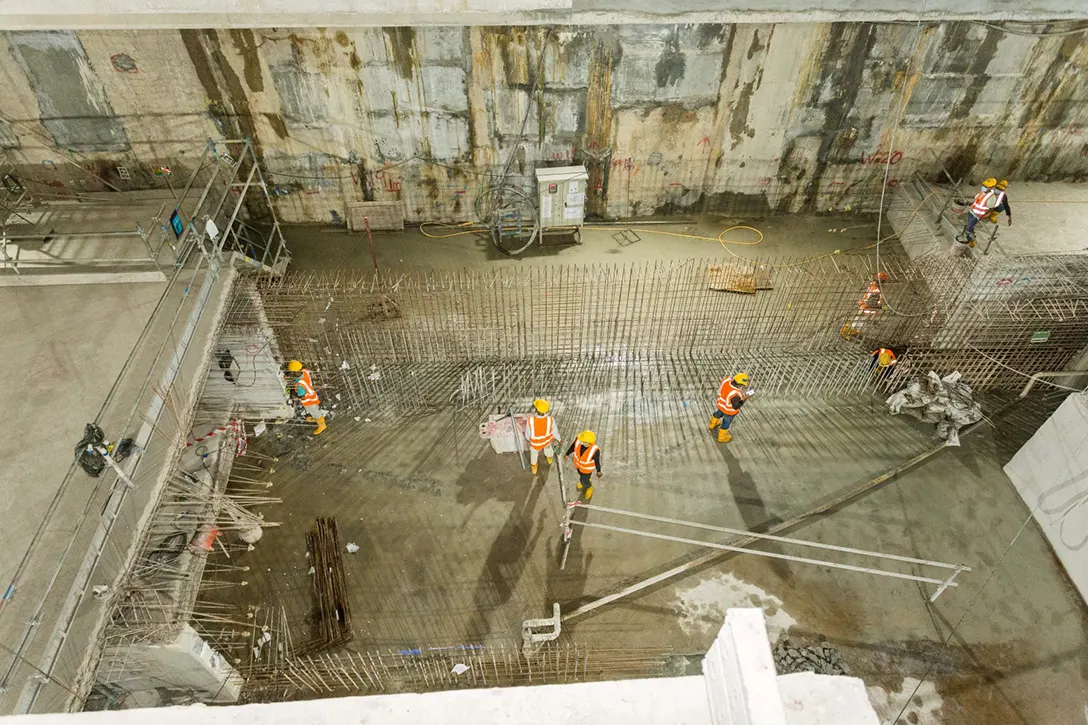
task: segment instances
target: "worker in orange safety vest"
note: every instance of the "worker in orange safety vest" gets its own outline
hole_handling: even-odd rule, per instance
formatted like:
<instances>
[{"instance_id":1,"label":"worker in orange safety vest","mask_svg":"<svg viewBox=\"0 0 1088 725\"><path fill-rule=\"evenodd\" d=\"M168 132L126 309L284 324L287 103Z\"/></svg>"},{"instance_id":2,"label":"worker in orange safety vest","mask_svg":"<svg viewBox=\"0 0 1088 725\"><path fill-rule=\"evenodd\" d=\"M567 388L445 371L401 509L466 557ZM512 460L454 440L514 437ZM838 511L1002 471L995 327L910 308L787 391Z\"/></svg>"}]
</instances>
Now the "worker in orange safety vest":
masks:
<instances>
[{"instance_id":1,"label":"worker in orange safety vest","mask_svg":"<svg viewBox=\"0 0 1088 725\"><path fill-rule=\"evenodd\" d=\"M881 347L871 352L871 362L870 369L873 371L874 379L878 381L884 380L890 376L897 361L897 355L891 348L885 347Z\"/></svg>"},{"instance_id":2,"label":"worker in orange safety vest","mask_svg":"<svg viewBox=\"0 0 1088 725\"><path fill-rule=\"evenodd\" d=\"M585 500L590 500L593 492L592 474L596 469L597 477L601 478L602 457L600 448L596 443L596 434L590 430L585 430L580 434L567 450L565 455L568 459L573 453L574 459L574 465L579 474L580 481L577 485L577 489L583 493Z\"/></svg>"},{"instance_id":3,"label":"worker in orange safety vest","mask_svg":"<svg viewBox=\"0 0 1088 725\"><path fill-rule=\"evenodd\" d=\"M724 379L720 386L716 403L716 408L708 425L709 430L719 429L716 440L721 443L726 443L733 439L729 429L740 408L751 394L745 391L750 382L748 373L741 372Z\"/></svg>"},{"instance_id":4,"label":"worker in orange safety vest","mask_svg":"<svg viewBox=\"0 0 1088 725\"><path fill-rule=\"evenodd\" d=\"M530 458L531 470L534 475L538 472L539 455L543 450L549 465L553 463L554 457L553 443L561 443L561 438L555 424L554 418L548 414L550 407L548 401L541 399L533 400L534 414L529 416L526 426L525 435L530 447Z\"/></svg>"},{"instance_id":5,"label":"worker in orange safety vest","mask_svg":"<svg viewBox=\"0 0 1088 725\"><path fill-rule=\"evenodd\" d=\"M989 217L999 204L999 191L995 188L999 181L995 178L991 177L984 180L979 191L975 196L966 214L966 222L963 232L957 237L952 249L953 256L971 256L971 248L975 246L974 230L978 222Z\"/></svg>"},{"instance_id":6,"label":"worker in orange safety vest","mask_svg":"<svg viewBox=\"0 0 1088 725\"><path fill-rule=\"evenodd\" d=\"M299 360L290 360L287 366L287 372L298 375L294 385L294 391L305 411L307 422L317 422L313 435L318 435L325 431L327 427L325 418L326 414L320 407L320 399L315 390L310 371L304 367Z\"/></svg>"}]
</instances>

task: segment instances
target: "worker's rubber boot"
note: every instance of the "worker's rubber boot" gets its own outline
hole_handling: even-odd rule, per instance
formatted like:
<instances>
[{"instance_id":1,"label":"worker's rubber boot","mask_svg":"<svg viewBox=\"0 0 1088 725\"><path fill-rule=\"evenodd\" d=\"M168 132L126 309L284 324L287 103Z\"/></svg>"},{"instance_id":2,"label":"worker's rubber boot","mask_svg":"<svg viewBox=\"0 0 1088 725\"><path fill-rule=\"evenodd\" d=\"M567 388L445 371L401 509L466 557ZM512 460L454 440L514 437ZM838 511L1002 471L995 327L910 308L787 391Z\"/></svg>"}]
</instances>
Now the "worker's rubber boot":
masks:
<instances>
[{"instance_id":1,"label":"worker's rubber boot","mask_svg":"<svg viewBox=\"0 0 1088 725\"><path fill-rule=\"evenodd\" d=\"M732 436L728 430L724 428L718 431L717 441L720 443L726 443L732 440Z\"/></svg>"},{"instance_id":2,"label":"worker's rubber boot","mask_svg":"<svg viewBox=\"0 0 1088 725\"><path fill-rule=\"evenodd\" d=\"M325 431L327 428L324 415L323 417L317 419L317 426L313 432L313 435L318 435Z\"/></svg>"},{"instance_id":3,"label":"worker's rubber boot","mask_svg":"<svg viewBox=\"0 0 1088 725\"><path fill-rule=\"evenodd\" d=\"M316 422L317 419L311 416L307 415L304 420L311 423Z\"/></svg>"},{"instance_id":4,"label":"worker's rubber boot","mask_svg":"<svg viewBox=\"0 0 1088 725\"><path fill-rule=\"evenodd\" d=\"M538 465L536 464L531 464L531 471L533 475L536 475L538 470Z\"/></svg>"},{"instance_id":5,"label":"worker's rubber boot","mask_svg":"<svg viewBox=\"0 0 1088 725\"><path fill-rule=\"evenodd\" d=\"M713 431L716 427L720 425L721 421L717 416L712 416L708 425L708 430Z\"/></svg>"},{"instance_id":6,"label":"worker's rubber boot","mask_svg":"<svg viewBox=\"0 0 1088 725\"><path fill-rule=\"evenodd\" d=\"M584 495L584 499L588 502L591 498L593 493L593 487L592 485L585 489Z\"/></svg>"},{"instance_id":7,"label":"worker's rubber boot","mask_svg":"<svg viewBox=\"0 0 1088 725\"><path fill-rule=\"evenodd\" d=\"M548 465L552 465L554 460L553 457L547 457L547 461Z\"/></svg>"},{"instance_id":8,"label":"worker's rubber boot","mask_svg":"<svg viewBox=\"0 0 1088 725\"><path fill-rule=\"evenodd\" d=\"M583 490L583 485L580 481L576 486L577 490L579 490L579 491Z\"/></svg>"}]
</instances>

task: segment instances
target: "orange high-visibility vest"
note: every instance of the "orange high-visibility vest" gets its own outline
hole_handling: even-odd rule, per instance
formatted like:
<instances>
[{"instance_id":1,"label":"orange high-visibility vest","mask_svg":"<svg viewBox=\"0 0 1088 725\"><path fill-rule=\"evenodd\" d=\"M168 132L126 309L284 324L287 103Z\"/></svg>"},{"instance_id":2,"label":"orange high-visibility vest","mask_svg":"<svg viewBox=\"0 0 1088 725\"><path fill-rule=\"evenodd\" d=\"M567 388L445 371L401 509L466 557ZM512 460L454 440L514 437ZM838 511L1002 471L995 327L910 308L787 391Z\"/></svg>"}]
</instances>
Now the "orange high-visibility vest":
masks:
<instances>
[{"instance_id":1,"label":"orange high-visibility vest","mask_svg":"<svg viewBox=\"0 0 1088 725\"><path fill-rule=\"evenodd\" d=\"M995 191L991 189L987 189L983 188L975 197L971 207L971 212L980 219L985 218L993 209L997 205Z\"/></svg>"},{"instance_id":2,"label":"orange high-visibility vest","mask_svg":"<svg viewBox=\"0 0 1088 725\"><path fill-rule=\"evenodd\" d=\"M534 415L528 419L529 435L529 442L532 448L539 451L548 446L554 439L554 419L550 416L544 416Z\"/></svg>"},{"instance_id":3,"label":"orange high-visibility vest","mask_svg":"<svg viewBox=\"0 0 1088 725\"><path fill-rule=\"evenodd\" d=\"M320 404L320 400L314 388L309 370L303 369L297 382L297 386L302 388L304 394L300 397L300 401L303 406L312 406Z\"/></svg>"},{"instance_id":4,"label":"orange high-visibility vest","mask_svg":"<svg viewBox=\"0 0 1088 725\"><path fill-rule=\"evenodd\" d=\"M717 400L717 409L727 415L734 416L739 412L734 403L743 397L742 391L733 382L731 377L727 377L723 381L720 388Z\"/></svg>"},{"instance_id":5,"label":"orange high-visibility vest","mask_svg":"<svg viewBox=\"0 0 1088 725\"><path fill-rule=\"evenodd\" d=\"M587 446L583 446L582 441L577 441L574 446L574 461L576 469L583 474L589 474L593 472L595 468L594 457L600 449L597 445Z\"/></svg>"}]
</instances>

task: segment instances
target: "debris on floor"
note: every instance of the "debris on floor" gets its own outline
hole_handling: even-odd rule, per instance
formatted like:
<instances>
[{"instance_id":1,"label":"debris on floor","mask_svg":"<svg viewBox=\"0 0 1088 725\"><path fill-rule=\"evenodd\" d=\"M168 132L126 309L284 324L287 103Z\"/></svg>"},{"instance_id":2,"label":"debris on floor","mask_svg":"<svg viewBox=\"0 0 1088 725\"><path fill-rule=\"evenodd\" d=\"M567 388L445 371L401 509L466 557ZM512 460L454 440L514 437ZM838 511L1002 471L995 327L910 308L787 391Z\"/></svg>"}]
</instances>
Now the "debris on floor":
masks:
<instances>
[{"instance_id":1,"label":"debris on floor","mask_svg":"<svg viewBox=\"0 0 1088 725\"><path fill-rule=\"evenodd\" d=\"M959 446L959 429L982 419L980 404L974 401L971 388L960 381L961 374L957 371L942 378L932 371L924 378L911 380L904 388L890 396L886 402L893 415L903 413L914 417L923 422L936 424L938 436L946 441L946 446Z\"/></svg>"},{"instance_id":2,"label":"debris on floor","mask_svg":"<svg viewBox=\"0 0 1088 725\"><path fill-rule=\"evenodd\" d=\"M800 672L811 672L824 675L848 675L850 671L837 649L824 642L814 646L794 646L787 637L782 637L772 651L773 659L777 673L781 675Z\"/></svg>"}]
</instances>

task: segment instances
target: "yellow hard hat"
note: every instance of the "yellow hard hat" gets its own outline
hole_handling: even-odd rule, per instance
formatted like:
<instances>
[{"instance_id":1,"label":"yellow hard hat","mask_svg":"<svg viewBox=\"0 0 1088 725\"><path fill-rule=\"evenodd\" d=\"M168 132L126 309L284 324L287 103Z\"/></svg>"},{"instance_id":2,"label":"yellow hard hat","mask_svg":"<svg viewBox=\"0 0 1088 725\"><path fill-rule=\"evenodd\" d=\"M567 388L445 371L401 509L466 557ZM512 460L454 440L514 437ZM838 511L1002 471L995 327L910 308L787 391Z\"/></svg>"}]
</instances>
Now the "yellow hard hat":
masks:
<instances>
[{"instance_id":1,"label":"yellow hard hat","mask_svg":"<svg viewBox=\"0 0 1088 725\"><path fill-rule=\"evenodd\" d=\"M578 435L578 440L588 445L594 445L596 441L596 437L594 432L590 430L586 430Z\"/></svg>"},{"instance_id":2,"label":"yellow hard hat","mask_svg":"<svg viewBox=\"0 0 1088 725\"><path fill-rule=\"evenodd\" d=\"M291 372L297 372L303 370L303 365L300 361L296 360L290 360L287 365L287 370Z\"/></svg>"},{"instance_id":3,"label":"yellow hard hat","mask_svg":"<svg viewBox=\"0 0 1088 725\"><path fill-rule=\"evenodd\" d=\"M1006 190L1009 182L1006 180L1001 180L996 183L996 188L1002 191Z\"/></svg>"},{"instance_id":4,"label":"yellow hard hat","mask_svg":"<svg viewBox=\"0 0 1088 725\"><path fill-rule=\"evenodd\" d=\"M749 374L742 372L733 376L733 380L737 385L747 386L749 383Z\"/></svg>"},{"instance_id":5,"label":"yellow hard hat","mask_svg":"<svg viewBox=\"0 0 1088 725\"><path fill-rule=\"evenodd\" d=\"M541 414L544 414L548 412L550 408L550 404L546 400L542 399L536 399L533 401L533 405L537 412Z\"/></svg>"},{"instance_id":6,"label":"yellow hard hat","mask_svg":"<svg viewBox=\"0 0 1088 725\"><path fill-rule=\"evenodd\" d=\"M992 177L986 179L982 182L982 186L986 188L991 188L995 186L998 182L996 178Z\"/></svg>"}]
</instances>

